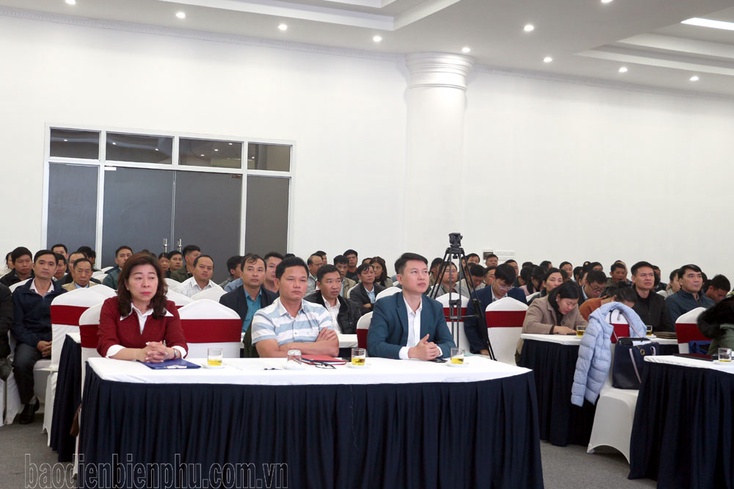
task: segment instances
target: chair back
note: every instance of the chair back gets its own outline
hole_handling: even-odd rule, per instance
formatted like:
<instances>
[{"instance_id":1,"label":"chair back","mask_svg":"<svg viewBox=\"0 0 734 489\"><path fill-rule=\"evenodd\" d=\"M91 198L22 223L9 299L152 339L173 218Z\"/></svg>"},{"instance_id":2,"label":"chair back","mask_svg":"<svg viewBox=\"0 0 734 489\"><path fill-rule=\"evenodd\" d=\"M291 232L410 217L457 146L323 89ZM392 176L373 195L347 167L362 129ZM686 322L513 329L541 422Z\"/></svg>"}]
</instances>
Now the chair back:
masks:
<instances>
[{"instance_id":1,"label":"chair back","mask_svg":"<svg viewBox=\"0 0 734 489\"><path fill-rule=\"evenodd\" d=\"M221 296L225 294L224 289L218 286L212 287L194 294L191 299L195 301L205 299L209 299L218 302Z\"/></svg>"},{"instance_id":2,"label":"chair back","mask_svg":"<svg viewBox=\"0 0 734 489\"><path fill-rule=\"evenodd\" d=\"M98 303L85 311L79 319L79 329L81 344L82 387L83 389L86 372L86 363L88 359L100 356L97 350L99 340L98 333L102 303Z\"/></svg>"},{"instance_id":3,"label":"chair back","mask_svg":"<svg viewBox=\"0 0 734 489\"><path fill-rule=\"evenodd\" d=\"M610 315L608 318L610 324L612 325L614 333L611 336L611 342L616 343L618 338L630 336L630 330L629 325L626 318L618 311L610 311Z\"/></svg>"},{"instance_id":4,"label":"chair back","mask_svg":"<svg viewBox=\"0 0 734 489\"><path fill-rule=\"evenodd\" d=\"M101 304L106 297L94 290L99 286L94 287L76 289L62 294L56 297L52 302L50 308L50 312L52 331L52 342L51 365L52 369L57 370L59 365L60 357L63 346L65 335L68 333L79 333L79 325L80 318L84 312L94 305Z\"/></svg>"},{"instance_id":5,"label":"chair back","mask_svg":"<svg viewBox=\"0 0 734 489\"><path fill-rule=\"evenodd\" d=\"M694 341L706 341L710 342L710 338L705 337L700 331L697 324L698 316L706 309L703 307L698 307L682 315L676 320L675 327L678 345L680 353L690 353L689 342Z\"/></svg>"},{"instance_id":6,"label":"chair back","mask_svg":"<svg viewBox=\"0 0 734 489\"><path fill-rule=\"evenodd\" d=\"M174 279L169 278L165 278L165 281L168 287L168 290L171 291L180 292L181 290L181 283Z\"/></svg>"},{"instance_id":7,"label":"chair back","mask_svg":"<svg viewBox=\"0 0 734 489\"><path fill-rule=\"evenodd\" d=\"M193 302L193 300L185 295L175 291L169 289L166 295L167 299L173 302L179 309L186 305L187 305Z\"/></svg>"},{"instance_id":8,"label":"chair back","mask_svg":"<svg viewBox=\"0 0 734 489\"><path fill-rule=\"evenodd\" d=\"M105 297L106 298L117 296L117 291L108 286L99 284L93 287L92 287L94 291L95 292Z\"/></svg>"},{"instance_id":9,"label":"chair back","mask_svg":"<svg viewBox=\"0 0 734 489\"><path fill-rule=\"evenodd\" d=\"M465 333L463 320L467 315L468 298L456 293L451 294L445 294L435 299L442 305L447 326L453 337L456 346L467 349L469 348L469 343Z\"/></svg>"},{"instance_id":10,"label":"chair back","mask_svg":"<svg viewBox=\"0 0 734 489\"><path fill-rule=\"evenodd\" d=\"M188 358L207 358L207 348L222 348L224 358L240 358L242 321L237 313L231 309L211 299L201 299L190 303L180 308L179 313L183 330L188 346Z\"/></svg>"},{"instance_id":11,"label":"chair back","mask_svg":"<svg viewBox=\"0 0 734 489\"><path fill-rule=\"evenodd\" d=\"M359 348L367 348L367 335L370 325L373 312L368 312L359 318L356 326L357 340Z\"/></svg>"},{"instance_id":12,"label":"chair back","mask_svg":"<svg viewBox=\"0 0 734 489\"><path fill-rule=\"evenodd\" d=\"M23 285L32 279L29 278L16 283L9 286L9 291L10 289L11 293L13 292L19 287Z\"/></svg>"},{"instance_id":13,"label":"chair back","mask_svg":"<svg viewBox=\"0 0 734 489\"><path fill-rule=\"evenodd\" d=\"M390 296L395 294L399 292L401 292L402 288L395 286L391 286L382 291L376 295L376 300L378 300L384 297Z\"/></svg>"},{"instance_id":14,"label":"chair back","mask_svg":"<svg viewBox=\"0 0 734 489\"><path fill-rule=\"evenodd\" d=\"M522 327L528 307L526 304L510 297L504 297L489 304L485 310L485 318L488 329L488 336L497 361L513 365L515 364L515 354L522 331Z\"/></svg>"}]
</instances>

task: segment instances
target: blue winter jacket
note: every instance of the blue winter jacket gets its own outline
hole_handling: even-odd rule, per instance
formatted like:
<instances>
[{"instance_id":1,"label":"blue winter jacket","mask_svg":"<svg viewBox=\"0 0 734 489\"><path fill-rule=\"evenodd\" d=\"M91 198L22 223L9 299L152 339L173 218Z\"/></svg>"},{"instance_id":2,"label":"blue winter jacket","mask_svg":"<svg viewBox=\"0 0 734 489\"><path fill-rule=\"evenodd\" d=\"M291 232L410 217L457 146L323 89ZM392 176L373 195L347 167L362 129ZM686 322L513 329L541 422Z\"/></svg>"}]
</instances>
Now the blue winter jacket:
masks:
<instances>
[{"instance_id":1,"label":"blue winter jacket","mask_svg":"<svg viewBox=\"0 0 734 489\"><path fill-rule=\"evenodd\" d=\"M594 405L608 376L611 365L611 344L610 340L614 327L606 321L610 311L618 310L626 319L630 328L630 336L635 337L645 337L647 328L635 311L619 302L609 302L592 312L585 332L581 339L572 388L571 403L581 407L585 398Z\"/></svg>"}]
</instances>

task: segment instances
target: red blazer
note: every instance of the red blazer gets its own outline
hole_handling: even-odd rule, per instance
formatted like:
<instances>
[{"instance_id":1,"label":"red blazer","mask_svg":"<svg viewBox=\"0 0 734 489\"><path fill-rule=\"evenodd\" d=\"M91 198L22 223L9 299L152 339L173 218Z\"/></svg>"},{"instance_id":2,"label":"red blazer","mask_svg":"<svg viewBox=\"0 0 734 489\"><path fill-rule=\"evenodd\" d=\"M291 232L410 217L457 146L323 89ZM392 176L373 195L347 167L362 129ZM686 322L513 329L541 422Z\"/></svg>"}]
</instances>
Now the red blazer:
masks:
<instances>
[{"instance_id":1,"label":"red blazer","mask_svg":"<svg viewBox=\"0 0 734 489\"><path fill-rule=\"evenodd\" d=\"M173 301L167 301L166 308L170 314L158 319L151 316L147 317L142 334L140 332L138 317L134 312L124 319L120 318L118 297L112 297L105 300L100 313L100 323L98 331L99 340L97 350L102 357L106 357L108 349L114 345L120 345L127 348L144 348L147 342L154 341L158 342L165 341L167 347L182 346L188 353L188 348L177 309Z\"/></svg>"}]
</instances>

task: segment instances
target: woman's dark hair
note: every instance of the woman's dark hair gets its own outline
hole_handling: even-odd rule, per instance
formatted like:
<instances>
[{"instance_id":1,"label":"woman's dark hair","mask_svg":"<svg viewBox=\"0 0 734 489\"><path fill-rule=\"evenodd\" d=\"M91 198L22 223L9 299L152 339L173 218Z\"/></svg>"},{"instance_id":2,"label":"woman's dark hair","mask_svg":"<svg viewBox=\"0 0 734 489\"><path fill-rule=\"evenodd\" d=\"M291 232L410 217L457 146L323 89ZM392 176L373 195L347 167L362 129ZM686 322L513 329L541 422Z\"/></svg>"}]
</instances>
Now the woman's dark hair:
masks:
<instances>
[{"instance_id":1,"label":"woman's dark hair","mask_svg":"<svg viewBox=\"0 0 734 489\"><path fill-rule=\"evenodd\" d=\"M129 258L125 263L118 278L118 299L120 315L124 317L130 314L132 310L131 308L132 296L127 286L127 282L135 267L143 265L151 265L155 269L158 280L158 283L156 291L150 302L149 307L153 309L153 317L158 318L165 317L167 297L166 299L167 286L156 257L148 253L136 253Z\"/></svg>"},{"instance_id":2,"label":"woman's dark hair","mask_svg":"<svg viewBox=\"0 0 734 489\"><path fill-rule=\"evenodd\" d=\"M580 287L574 282L569 281L565 282L548 293L548 301L560 319L562 316L559 311L558 300L563 299L580 299L581 295Z\"/></svg>"},{"instance_id":3,"label":"woman's dark hair","mask_svg":"<svg viewBox=\"0 0 734 489\"><path fill-rule=\"evenodd\" d=\"M533 287L534 291L538 291L542 288L542 284L545 280L547 270L539 266L532 268L531 278L531 282L530 282ZM538 281L538 285L536 288L534 281Z\"/></svg>"},{"instance_id":4,"label":"woman's dark hair","mask_svg":"<svg viewBox=\"0 0 734 489\"><path fill-rule=\"evenodd\" d=\"M560 273L563 279L564 274L561 269L555 268L549 268L551 269L547 269L547 270L544 277L544 281L547 281L550 276L555 273Z\"/></svg>"},{"instance_id":5,"label":"woman's dark hair","mask_svg":"<svg viewBox=\"0 0 734 489\"><path fill-rule=\"evenodd\" d=\"M528 291L528 295L534 293L535 291L534 285L531 278L532 277L533 269L532 267L525 267L520 270L520 276L524 282Z\"/></svg>"},{"instance_id":6,"label":"woman's dark hair","mask_svg":"<svg viewBox=\"0 0 734 489\"><path fill-rule=\"evenodd\" d=\"M375 256L370 261L370 265L376 262L380 264L382 268L382 271L380 275L376 277L375 281L381 285L385 286L385 281L387 278L387 270L386 263L384 259L378 256Z\"/></svg>"},{"instance_id":7,"label":"woman's dark hair","mask_svg":"<svg viewBox=\"0 0 734 489\"><path fill-rule=\"evenodd\" d=\"M627 302L636 303L636 294L632 288L633 287L619 287L614 295L617 302Z\"/></svg>"}]
</instances>

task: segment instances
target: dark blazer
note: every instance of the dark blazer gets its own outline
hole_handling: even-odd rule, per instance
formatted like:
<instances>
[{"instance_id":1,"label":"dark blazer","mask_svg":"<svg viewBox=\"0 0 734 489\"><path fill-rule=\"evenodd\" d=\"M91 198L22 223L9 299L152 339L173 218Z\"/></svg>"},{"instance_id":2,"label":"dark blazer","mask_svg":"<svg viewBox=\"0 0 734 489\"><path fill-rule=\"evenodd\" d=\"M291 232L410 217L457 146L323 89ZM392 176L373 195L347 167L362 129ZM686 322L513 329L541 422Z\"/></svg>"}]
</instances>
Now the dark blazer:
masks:
<instances>
[{"instance_id":1,"label":"dark blazer","mask_svg":"<svg viewBox=\"0 0 734 489\"><path fill-rule=\"evenodd\" d=\"M640 317L644 324L653 326L653 331L676 331L670 316L665 299L660 295L653 291L650 292L647 299L642 299L637 292L636 288L634 288L636 297L636 301L633 307L633 309Z\"/></svg>"},{"instance_id":2,"label":"dark blazer","mask_svg":"<svg viewBox=\"0 0 734 489\"><path fill-rule=\"evenodd\" d=\"M492 291L492 287L490 286L475 291L474 297L478 300L481 310L474 313L477 315L472 315L471 302L470 302L467 313L468 317L464 319L464 327L466 336L472 353L478 353L482 350L487 350L487 345L480 327L480 324L484 325L484 321L479 321L477 317L479 315L484 316L486 308L493 300ZM509 290L506 296L514 299L526 304L526 300L524 292L520 289L515 287Z\"/></svg>"},{"instance_id":3,"label":"dark blazer","mask_svg":"<svg viewBox=\"0 0 734 489\"><path fill-rule=\"evenodd\" d=\"M359 306L360 315L363 315L373 310L371 307L365 307L366 304L370 304L370 300L367 292L362 283L360 282L349 291L349 299L357 303ZM375 282L374 289L375 296L385 289L385 288Z\"/></svg>"},{"instance_id":4,"label":"dark blazer","mask_svg":"<svg viewBox=\"0 0 734 489\"><path fill-rule=\"evenodd\" d=\"M406 306L402 291L390 296L382 298L374 304L373 314L367 337L368 352L370 356L398 359L400 348L407 346L408 332L408 319ZM442 306L439 302L424 295L422 299L421 324L420 338L429 335L429 341L434 343L441 348L442 357L449 357L451 348L455 346L452 335L446 323Z\"/></svg>"},{"instance_id":5,"label":"dark blazer","mask_svg":"<svg viewBox=\"0 0 734 489\"><path fill-rule=\"evenodd\" d=\"M10 354L10 350L8 338L8 332L9 332L13 322L13 301L11 293L8 287L3 284L0 284L0 360L6 357Z\"/></svg>"},{"instance_id":6,"label":"dark blazer","mask_svg":"<svg viewBox=\"0 0 734 489\"><path fill-rule=\"evenodd\" d=\"M221 296L219 302L229 308L237 312L243 322L247 315L248 307L243 284L233 290ZM259 357L256 350L252 344L252 328L248 328L243 339L244 352L243 350L244 357ZM261 308L268 307L277 298L277 294L268 290L261 286Z\"/></svg>"},{"instance_id":7,"label":"dark blazer","mask_svg":"<svg viewBox=\"0 0 734 489\"><path fill-rule=\"evenodd\" d=\"M337 322L342 334L356 334L356 324L360 317L359 306L356 302L338 296L337 299L341 305L337 317ZM305 297L304 299L310 302L320 304L326 308L321 291L317 291Z\"/></svg>"}]
</instances>

